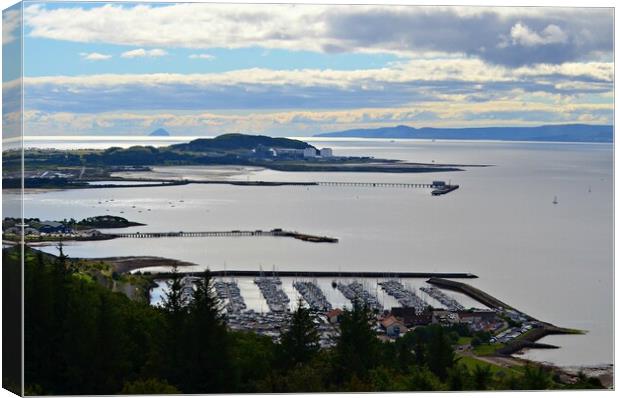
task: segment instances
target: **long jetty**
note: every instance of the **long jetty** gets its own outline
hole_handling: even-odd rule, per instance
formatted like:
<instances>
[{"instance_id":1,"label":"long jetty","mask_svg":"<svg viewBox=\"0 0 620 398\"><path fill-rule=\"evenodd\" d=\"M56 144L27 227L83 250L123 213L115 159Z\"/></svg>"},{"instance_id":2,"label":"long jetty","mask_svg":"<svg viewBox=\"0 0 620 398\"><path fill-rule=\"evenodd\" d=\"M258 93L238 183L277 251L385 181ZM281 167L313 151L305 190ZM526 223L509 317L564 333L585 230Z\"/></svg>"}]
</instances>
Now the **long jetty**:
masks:
<instances>
[{"instance_id":1,"label":"long jetty","mask_svg":"<svg viewBox=\"0 0 620 398\"><path fill-rule=\"evenodd\" d=\"M422 183L401 183L379 182L316 182L315 184L319 186L334 187L364 187L387 188L431 188L436 187L432 184Z\"/></svg>"},{"instance_id":2,"label":"long jetty","mask_svg":"<svg viewBox=\"0 0 620 398\"><path fill-rule=\"evenodd\" d=\"M346 278L382 278L386 279L393 278L441 278L464 279L473 279L479 277L471 273L457 272L450 273L432 272L395 272L361 271L306 271L284 270L277 270L268 272L257 270L210 270L211 275L217 277L252 277L263 276L286 277L309 278L331 277ZM197 276L204 272L202 271L179 271L177 275L189 275ZM170 272L150 272L160 278L165 278L174 275Z\"/></svg>"},{"instance_id":3,"label":"long jetty","mask_svg":"<svg viewBox=\"0 0 620 398\"><path fill-rule=\"evenodd\" d=\"M446 194L459 188L459 185L443 185L439 186L432 183L406 183L384 182L358 182L336 181L311 181L307 182L301 181L246 181L224 180L185 180L168 181L144 179L124 180L119 179L118 182L136 182L133 184L114 184L112 179L110 184L87 185L82 182L79 188L127 188L146 187L173 186L193 184L220 185L251 186L267 186L271 187L284 186L301 186L308 187L313 186L350 188L354 187L363 188L397 188L412 189L417 188L434 189L432 192L433 196Z\"/></svg>"},{"instance_id":4,"label":"long jetty","mask_svg":"<svg viewBox=\"0 0 620 398\"><path fill-rule=\"evenodd\" d=\"M262 237L266 236L273 237L288 237L305 241L319 243L323 242L330 243L337 243L339 238L306 234L293 231L287 231L280 229L274 229L269 231L257 230L251 231L247 230L217 231L195 231L163 232L132 232L107 234L113 238L159 238L182 237Z\"/></svg>"},{"instance_id":5,"label":"long jetty","mask_svg":"<svg viewBox=\"0 0 620 398\"><path fill-rule=\"evenodd\" d=\"M464 294L493 309L513 309L512 307L479 289L467 284L455 281L444 279L441 277L436 276L429 279L427 283L438 286L442 288L459 292Z\"/></svg>"}]
</instances>

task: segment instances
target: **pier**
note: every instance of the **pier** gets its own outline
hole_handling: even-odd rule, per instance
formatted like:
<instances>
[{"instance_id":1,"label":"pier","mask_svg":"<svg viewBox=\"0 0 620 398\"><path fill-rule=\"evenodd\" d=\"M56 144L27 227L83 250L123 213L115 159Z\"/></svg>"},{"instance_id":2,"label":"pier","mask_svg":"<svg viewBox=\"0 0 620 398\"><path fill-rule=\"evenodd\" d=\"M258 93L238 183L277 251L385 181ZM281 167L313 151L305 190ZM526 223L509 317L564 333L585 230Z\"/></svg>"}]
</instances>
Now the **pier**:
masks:
<instances>
[{"instance_id":1,"label":"pier","mask_svg":"<svg viewBox=\"0 0 620 398\"><path fill-rule=\"evenodd\" d=\"M323 242L328 243L337 243L339 239L331 237L306 234L293 231L287 231L280 229L275 229L268 231L258 230L250 231L246 230L218 231L197 231L161 232L141 232L119 233L107 234L113 238L152 238L189 237L262 237L266 236L273 237L288 237L309 242L319 243Z\"/></svg>"},{"instance_id":2,"label":"pier","mask_svg":"<svg viewBox=\"0 0 620 398\"><path fill-rule=\"evenodd\" d=\"M470 285L455 281L444 279L440 277L432 277L426 282L444 289L456 291L464 294L492 309L499 310L499 309L506 310L513 310L513 308L507 304L484 292Z\"/></svg>"},{"instance_id":3,"label":"pier","mask_svg":"<svg viewBox=\"0 0 620 398\"><path fill-rule=\"evenodd\" d=\"M403 278L441 278L464 279L473 279L479 277L471 273L461 273L455 272L451 273L431 272L391 272L365 271L306 271L284 270L269 271L269 275L276 277L290 277L311 279L324 277L329 278L347 278L351 279L358 278L371 278L380 279ZM209 270L210 274L215 277L253 277L262 276L264 272L257 270ZM165 272L151 272L149 273L159 279L169 278L173 275L171 272L163 271ZM204 271L183 271L179 269L178 275L189 275L198 276L204 273ZM335 269L338 267L334 266L325 268Z\"/></svg>"},{"instance_id":4,"label":"pier","mask_svg":"<svg viewBox=\"0 0 620 398\"><path fill-rule=\"evenodd\" d=\"M127 188L169 186L176 186L192 184L219 185L252 186L251 187L263 186L267 187L296 186L307 187L316 186L338 188L390 188L413 189L417 188L434 189L431 193L435 196L449 193L459 188L459 185L448 185L444 184L440 185L434 183L406 183L384 182L357 182L335 181L248 181L222 180L177 180L173 181L163 180L139 179L129 180L118 179L119 182L136 182L133 184L127 184L119 185L111 183L110 184L88 185L83 182L73 187L78 188L89 188L93 189L110 188Z\"/></svg>"},{"instance_id":5,"label":"pier","mask_svg":"<svg viewBox=\"0 0 620 398\"><path fill-rule=\"evenodd\" d=\"M433 184L421 183L399 183L377 182L318 182L314 184L319 186L334 187L362 187L385 188L432 188L435 186Z\"/></svg>"}]
</instances>

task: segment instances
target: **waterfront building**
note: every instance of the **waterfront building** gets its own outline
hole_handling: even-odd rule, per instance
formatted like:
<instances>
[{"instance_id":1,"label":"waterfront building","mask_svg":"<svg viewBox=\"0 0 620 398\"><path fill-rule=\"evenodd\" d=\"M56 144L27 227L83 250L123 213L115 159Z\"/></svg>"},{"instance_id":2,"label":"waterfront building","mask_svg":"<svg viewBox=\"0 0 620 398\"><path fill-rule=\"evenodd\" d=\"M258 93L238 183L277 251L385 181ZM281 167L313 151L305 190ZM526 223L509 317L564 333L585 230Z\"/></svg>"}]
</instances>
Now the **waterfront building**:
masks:
<instances>
[{"instance_id":1,"label":"waterfront building","mask_svg":"<svg viewBox=\"0 0 620 398\"><path fill-rule=\"evenodd\" d=\"M312 157L316 157L317 153L316 149L312 147L308 147L303 150L303 157L306 158Z\"/></svg>"},{"instance_id":2,"label":"waterfront building","mask_svg":"<svg viewBox=\"0 0 620 398\"><path fill-rule=\"evenodd\" d=\"M391 315L381 321L381 326L385 331L387 336L393 337L397 337L407 332L408 330L404 323L392 315Z\"/></svg>"},{"instance_id":3,"label":"waterfront building","mask_svg":"<svg viewBox=\"0 0 620 398\"><path fill-rule=\"evenodd\" d=\"M320 148L319 154L321 157L326 158L333 157L333 152L331 148L322 148L321 150Z\"/></svg>"},{"instance_id":4,"label":"waterfront building","mask_svg":"<svg viewBox=\"0 0 620 398\"><path fill-rule=\"evenodd\" d=\"M326 316L329 322L333 324L339 323L340 321L341 316L343 312L340 308L336 308L327 312Z\"/></svg>"}]
</instances>

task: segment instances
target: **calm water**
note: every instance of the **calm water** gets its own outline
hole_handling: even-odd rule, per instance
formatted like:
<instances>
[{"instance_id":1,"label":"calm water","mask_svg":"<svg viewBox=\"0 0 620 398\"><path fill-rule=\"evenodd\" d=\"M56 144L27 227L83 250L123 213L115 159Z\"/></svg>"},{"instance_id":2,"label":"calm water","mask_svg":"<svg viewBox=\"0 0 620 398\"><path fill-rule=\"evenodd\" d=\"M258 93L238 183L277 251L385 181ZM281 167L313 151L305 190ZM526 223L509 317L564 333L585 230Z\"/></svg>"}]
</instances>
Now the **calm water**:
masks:
<instances>
[{"instance_id":1,"label":"calm water","mask_svg":"<svg viewBox=\"0 0 620 398\"><path fill-rule=\"evenodd\" d=\"M537 318L563 326L589 330L586 336L551 336L541 341L562 346L560 350L535 350L526 352L526 357L567 365L590 365L612 363L613 257L612 144L575 144L401 141L335 141L312 143L318 147L332 147L336 155L363 155L423 162L495 165L487 168L469 168L462 172L422 174L288 173L263 170L236 171L227 178L255 180L413 182L427 183L438 178L462 185L459 190L441 197L432 197L427 189L298 187L252 187L196 185L173 187L101 189L61 191L25 195L25 216L48 219L77 218L106 214L120 215L148 225L129 229L136 231L185 231L282 228L339 237L340 244L313 244L285 238L200 238L126 239L68 244L69 256L88 257L151 255L187 260L212 269L277 269L322 270L448 271L476 273L480 278L471 283ZM206 171L190 168L163 171L194 176ZM556 195L560 204L551 203Z\"/></svg>"}]
</instances>

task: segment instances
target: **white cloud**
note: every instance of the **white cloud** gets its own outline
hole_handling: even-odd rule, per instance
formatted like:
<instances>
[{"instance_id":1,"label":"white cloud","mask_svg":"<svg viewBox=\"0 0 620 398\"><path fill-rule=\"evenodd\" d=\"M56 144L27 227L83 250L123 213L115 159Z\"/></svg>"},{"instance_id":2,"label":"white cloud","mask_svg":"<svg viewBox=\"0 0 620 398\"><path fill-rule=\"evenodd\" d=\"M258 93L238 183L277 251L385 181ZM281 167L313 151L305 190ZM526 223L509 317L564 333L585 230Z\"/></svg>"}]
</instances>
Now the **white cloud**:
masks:
<instances>
[{"instance_id":1,"label":"white cloud","mask_svg":"<svg viewBox=\"0 0 620 398\"><path fill-rule=\"evenodd\" d=\"M151 128L161 125L183 131L187 134L219 134L229 132L245 132L289 135L304 132L312 134L327 131L334 131L352 128L390 126L397 124L406 124L418 127L431 126L462 127L466 126L537 125L547 123L551 120L557 122L573 122L577 120L610 124L613 113L613 103L595 104L557 98L548 103L533 102L525 99L517 90L506 99L481 103L472 103L456 96L440 102L422 102L411 106L392 108L369 108L323 111L311 111L301 110L266 112L235 112L217 113L208 111L188 112L115 112L93 113L45 112L33 110L26 111L24 116L27 129L34 136L41 130L48 134L65 134L70 131L91 134L111 133L116 134L141 134ZM532 114L545 115L550 119L530 118Z\"/></svg>"},{"instance_id":2,"label":"white cloud","mask_svg":"<svg viewBox=\"0 0 620 398\"><path fill-rule=\"evenodd\" d=\"M211 60L215 59L215 56L205 53L201 53L203 54L193 54L189 55L189 58L192 59L196 59Z\"/></svg>"},{"instance_id":3,"label":"white cloud","mask_svg":"<svg viewBox=\"0 0 620 398\"><path fill-rule=\"evenodd\" d=\"M532 30L527 26L521 23L516 23L511 29L510 35L514 44L519 44L528 47L552 44L566 43L568 39L568 35L559 27L553 24L548 25L545 29L538 33Z\"/></svg>"},{"instance_id":4,"label":"white cloud","mask_svg":"<svg viewBox=\"0 0 620 398\"><path fill-rule=\"evenodd\" d=\"M613 51L613 11L609 9L535 8L499 7L413 7L409 6L246 4L242 6L230 4L217 4L183 3L168 5L141 5L110 4L85 8L77 6L49 9L37 4L26 8L25 19L33 37L80 42L94 42L146 47L172 48L176 47L200 49L261 47L265 49L301 50L320 52L334 52L391 53L412 58L416 52L427 51L450 53L460 52L499 64L516 65L539 63L561 63L601 52L609 54ZM497 38L508 33L512 34L507 39L526 47L555 43L563 43L573 46L572 50L559 53L515 54L515 50L497 44ZM532 30L530 26L538 26L545 20L549 21L541 31ZM589 36L579 32L591 32Z\"/></svg>"},{"instance_id":5,"label":"white cloud","mask_svg":"<svg viewBox=\"0 0 620 398\"><path fill-rule=\"evenodd\" d=\"M123 52L120 57L126 58L130 58L151 57L149 58L158 57L162 57L168 55L167 51L160 49L156 49L146 50L142 48Z\"/></svg>"},{"instance_id":6,"label":"white cloud","mask_svg":"<svg viewBox=\"0 0 620 398\"><path fill-rule=\"evenodd\" d=\"M83 59L91 61L96 61L107 60L111 58L112 56L107 54L103 54L95 52L91 52L93 53L80 53L80 55Z\"/></svg>"},{"instance_id":7,"label":"white cloud","mask_svg":"<svg viewBox=\"0 0 620 398\"><path fill-rule=\"evenodd\" d=\"M540 65L510 69L505 67L489 65L478 59L423 59L399 63L384 68L352 70L308 69L286 70L277 70L258 68L228 71L219 73L191 74L158 73L154 74L108 74L81 76L47 76L26 78L26 84L32 86L49 84L53 85L94 88L115 87L123 85L146 86L168 85L217 86L250 85L313 87L335 87L344 89L353 87L378 88L385 84L400 83L443 81L476 83L529 81L533 78L552 76L559 78L563 75L567 79L578 77L592 78L611 83L614 77L614 62L567 63L560 65Z\"/></svg>"},{"instance_id":8,"label":"white cloud","mask_svg":"<svg viewBox=\"0 0 620 398\"><path fill-rule=\"evenodd\" d=\"M3 11L2 22L2 45L5 45L15 40L19 33L18 31L21 25L20 23L21 17L19 10L7 10Z\"/></svg>"}]
</instances>

